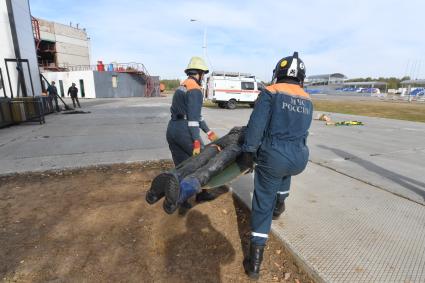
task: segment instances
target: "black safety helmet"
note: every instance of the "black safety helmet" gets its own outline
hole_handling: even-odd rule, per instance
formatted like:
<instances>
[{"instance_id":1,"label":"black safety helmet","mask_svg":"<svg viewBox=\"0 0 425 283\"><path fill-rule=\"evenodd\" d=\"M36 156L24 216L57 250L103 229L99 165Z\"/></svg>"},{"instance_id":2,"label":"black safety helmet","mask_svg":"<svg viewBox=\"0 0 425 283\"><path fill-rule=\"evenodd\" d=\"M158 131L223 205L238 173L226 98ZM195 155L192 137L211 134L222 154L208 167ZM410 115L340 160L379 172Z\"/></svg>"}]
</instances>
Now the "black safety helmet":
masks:
<instances>
[{"instance_id":1,"label":"black safety helmet","mask_svg":"<svg viewBox=\"0 0 425 283\"><path fill-rule=\"evenodd\" d=\"M301 85L306 77L306 71L304 63L301 59L298 58L298 52L294 52L293 56L286 57L278 61L277 65L273 71L273 76L272 81L278 81L284 79L296 79Z\"/></svg>"}]
</instances>

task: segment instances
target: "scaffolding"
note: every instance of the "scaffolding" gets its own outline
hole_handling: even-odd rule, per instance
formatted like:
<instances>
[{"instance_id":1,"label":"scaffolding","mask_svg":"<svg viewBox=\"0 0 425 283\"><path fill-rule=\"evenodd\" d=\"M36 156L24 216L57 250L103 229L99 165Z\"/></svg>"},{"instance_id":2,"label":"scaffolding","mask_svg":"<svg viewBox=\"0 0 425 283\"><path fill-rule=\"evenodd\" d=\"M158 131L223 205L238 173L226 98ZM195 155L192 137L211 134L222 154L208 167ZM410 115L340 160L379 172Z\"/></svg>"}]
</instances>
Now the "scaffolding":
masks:
<instances>
[{"instance_id":1,"label":"scaffolding","mask_svg":"<svg viewBox=\"0 0 425 283\"><path fill-rule=\"evenodd\" d=\"M35 41L36 48L38 51L41 40L40 29L39 21L36 18L31 16L32 26L33 33Z\"/></svg>"}]
</instances>

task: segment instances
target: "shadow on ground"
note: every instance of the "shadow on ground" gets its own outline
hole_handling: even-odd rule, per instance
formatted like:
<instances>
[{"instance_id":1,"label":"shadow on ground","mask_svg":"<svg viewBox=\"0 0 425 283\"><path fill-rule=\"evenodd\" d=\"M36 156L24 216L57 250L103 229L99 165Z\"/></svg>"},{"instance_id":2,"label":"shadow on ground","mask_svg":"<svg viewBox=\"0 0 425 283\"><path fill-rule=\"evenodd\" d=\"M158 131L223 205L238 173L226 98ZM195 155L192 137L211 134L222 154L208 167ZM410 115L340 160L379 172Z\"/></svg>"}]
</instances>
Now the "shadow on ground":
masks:
<instances>
[{"instance_id":1,"label":"shadow on ground","mask_svg":"<svg viewBox=\"0 0 425 283\"><path fill-rule=\"evenodd\" d=\"M230 193L218 192L219 196L215 201L199 204L188 212L186 216L164 214L161 202L151 206L145 202L145 194L153 178L161 170L150 167L141 169L138 164L59 172L0 177L0 278L7 282L249 282L242 268L243 254L241 250L249 236L249 213ZM262 277L264 282L280 281L286 272L291 273L292 278L308 278L292 262L291 258L284 252L281 243L272 237L265 255Z\"/></svg>"},{"instance_id":2,"label":"shadow on ground","mask_svg":"<svg viewBox=\"0 0 425 283\"><path fill-rule=\"evenodd\" d=\"M165 243L166 255L166 265L170 278L184 282L221 282L220 267L233 261L235 256L235 251L232 245L226 237L212 226L208 216L196 210L192 210L187 214L186 221L186 232L173 237Z\"/></svg>"}]
</instances>

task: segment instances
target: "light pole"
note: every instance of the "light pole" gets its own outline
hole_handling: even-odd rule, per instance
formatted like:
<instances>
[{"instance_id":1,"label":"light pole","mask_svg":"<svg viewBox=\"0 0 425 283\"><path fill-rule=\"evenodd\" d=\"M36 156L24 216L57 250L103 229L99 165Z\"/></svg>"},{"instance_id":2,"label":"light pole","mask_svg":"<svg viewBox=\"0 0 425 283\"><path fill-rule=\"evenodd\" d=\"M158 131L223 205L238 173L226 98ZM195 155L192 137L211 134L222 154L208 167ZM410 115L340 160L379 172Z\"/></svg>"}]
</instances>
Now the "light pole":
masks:
<instances>
[{"instance_id":1,"label":"light pole","mask_svg":"<svg viewBox=\"0 0 425 283\"><path fill-rule=\"evenodd\" d=\"M210 68L212 68L211 62L210 61L208 57L207 50L207 27L202 21L195 19L190 19L190 22L198 22L202 24L204 28L203 35L203 45L202 45L204 61L209 63ZM205 93L207 88L207 83L206 79L202 81L203 91L203 96L205 99L206 95Z\"/></svg>"},{"instance_id":2,"label":"light pole","mask_svg":"<svg viewBox=\"0 0 425 283\"><path fill-rule=\"evenodd\" d=\"M203 56L206 61L207 59L207 28L205 24L204 24L200 21L196 19L190 19L190 22L199 22L204 25L203 38L203 43L202 47L203 51Z\"/></svg>"}]
</instances>

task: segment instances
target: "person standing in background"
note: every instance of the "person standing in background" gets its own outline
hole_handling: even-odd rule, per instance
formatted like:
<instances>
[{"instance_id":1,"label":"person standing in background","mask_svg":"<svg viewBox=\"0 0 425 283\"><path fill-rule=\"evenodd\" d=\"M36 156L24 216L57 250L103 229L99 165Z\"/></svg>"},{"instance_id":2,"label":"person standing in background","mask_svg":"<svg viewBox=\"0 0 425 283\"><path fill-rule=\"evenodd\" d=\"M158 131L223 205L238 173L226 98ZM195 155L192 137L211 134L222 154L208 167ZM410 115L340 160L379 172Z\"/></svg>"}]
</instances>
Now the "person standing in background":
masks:
<instances>
[{"instance_id":1,"label":"person standing in background","mask_svg":"<svg viewBox=\"0 0 425 283\"><path fill-rule=\"evenodd\" d=\"M81 108L78 98L78 87L77 89L75 83L72 83L72 85L68 90L68 95L70 95L73 103L74 108L76 108L76 103L74 102L77 102L79 108Z\"/></svg>"},{"instance_id":2,"label":"person standing in background","mask_svg":"<svg viewBox=\"0 0 425 283\"><path fill-rule=\"evenodd\" d=\"M48 86L47 90L49 97L49 102L50 106L52 109L53 111L53 99L55 103L55 105L56 111L59 112L60 110L58 103L58 97L57 99L58 94L57 89L55 85L55 81L52 81L50 85Z\"/></svg>"}]
</instances>

